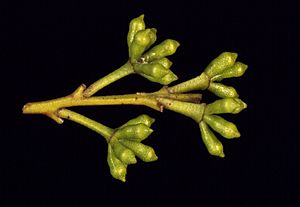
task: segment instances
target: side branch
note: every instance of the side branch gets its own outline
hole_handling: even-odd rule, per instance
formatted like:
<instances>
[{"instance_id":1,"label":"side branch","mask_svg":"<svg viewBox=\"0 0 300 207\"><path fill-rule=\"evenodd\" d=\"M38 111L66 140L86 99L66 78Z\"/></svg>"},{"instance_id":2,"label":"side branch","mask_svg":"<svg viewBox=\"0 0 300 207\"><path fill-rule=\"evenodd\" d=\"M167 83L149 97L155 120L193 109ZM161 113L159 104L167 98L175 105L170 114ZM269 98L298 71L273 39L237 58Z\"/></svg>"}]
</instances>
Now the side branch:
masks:
<instances>
[{"instance_id":1,"label":"side branch","mask_svg":"<svg viewBox=\"0 0 300 207\"><path fill-rule=\"evenodd\" d=\"M100 123L86 117L82 115L67 109L62 109L57 111L57 113L59 117L67 119L73 121L82 125L100 134L108 141L111 136L113 133L113 129L110 128Z\"/></svg>"},{"instance_id":2,"label":"side branch","mask_svg":"<svg viewBox=\"0 0 300 207\"><path fill-rule=\"evenodd\" d=\"M93 95L98 91L108 85L126 76L134 73L133 67L132 66L129 61L127 63L122 66L118 69L114 71L102 78L95 82L86 89L83 94L84 97L89 97Z\"/></svg>"}]
</instances>

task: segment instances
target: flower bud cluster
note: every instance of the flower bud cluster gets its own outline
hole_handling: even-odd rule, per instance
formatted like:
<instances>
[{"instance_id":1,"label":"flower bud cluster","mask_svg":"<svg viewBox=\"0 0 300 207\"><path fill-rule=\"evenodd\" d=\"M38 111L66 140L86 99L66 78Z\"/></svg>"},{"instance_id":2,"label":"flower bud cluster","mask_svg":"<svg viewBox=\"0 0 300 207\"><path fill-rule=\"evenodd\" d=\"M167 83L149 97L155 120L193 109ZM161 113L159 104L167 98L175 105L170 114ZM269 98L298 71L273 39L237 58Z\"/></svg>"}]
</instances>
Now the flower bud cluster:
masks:
<instances>
[{"instance_id":1,"label":"flower bud cluster","mask_svg":"<svg viewBox=\"0 0 300 207\"><path fill-rule=\"evenodd\" d=\"M236 138L240 137L240 133L237 128L236 125L215 114L220 114L227 113L236 114L240 112L248 106L241 100L236 98L227 98L218 100L212 103L207 105L203 103L192 103L170 99L164 98L157 98L158 102L166 109L171 110L184 115L191 118L197 122L199 126L201 133L202 139L209 153L213 155L221 157L225 157L222 144L214 134L212 130L218 133L225 138L229 139Z\"/></svg>"},{"instance_id":2,"label":"flower bud cluster","mask_svg":"<svg viewBox=\"0 0 300 207\"><path fill-rule=\"evenodd\" d=\"M227 113L236 114L240 112L248 106L241 100L236 98L227 98L218 100L212 103L207 105L203 103L192 103L181 101L165 98L158 98L157 101L166 109L171 110L184 115L191 118L197 122L199 126L201 133L202 139L209 153L213 155L221 157L225 157L222 144L214 134L211 129L218 133L225 138L229 139L236 138L240 137L240 133L237 128L236 125L215 114L220 114Z\"/></svg>"},{"instance_id":3,"label":"flower bud cluster","mask_svg":"<svg viewBox=\"0 0 300 207\"><path fill-rule=\"evenodd\" d=\"M141 115L133 119L132 119L120 127L115 130L108 142L108 152L107 161L110 168L110 172L113 177L120 180L124 182L126 181L126 174L128 165L137 163L136 156L142 160L146 162L151 162L157 160L157 157L155 153L154 149L149 146L140 143L149 136L153 131L150 127L155 120L147 115Z\"/></svg>"},{"instance_id":4,"label":"flower bud cluster","mask_svg":"<svg viewBox=\"0 0 300 207\"><path fill-rule=\"evenodd\" d=\"M165 57L169 56L175 53L179 45L177 41L170 39L168 39L153 47L149 49L155 42L157 38L156 34L157 30L153 28L147 29L144 22L144 14L130 21L128 36L127 34L127 41L129 49L129 55L130 61L133 66L135 72L151 81L166 85L178 79L178 78L170 69L172 62Z\"/></svg>"},{"instance_id":5,"label":"flower bud cluster","mask_svg":"<svg viewBox=\"0 0 300 207\"><path fill-rule=\"evenodd\" d=\"M226 99L221 99L214 102L210 104L206 105L204 112L203 118L199 124L200 129L201 133L202 139L209 153L216 156L223 157L225 156L222 144L214 134L211 130L212 129L218 133L225 138L229 139L236 138L240 137L240 133L237 128L235 124L230 122L226 120L220 116L214 114L230 113L234 114L238 113L248 106L241 100L236 98L224 98Z\"/></svg>"},{"instance_id":6,"label":"flower bud cluster","mask_svg":"<svg viewBox=\"0 0 300 207\"><path fill-rule=\"evenodd\" d=\"M216 95L222 98L236 98L238 97L238 93L236 92L235 88L219 83L215 83L215 81L220 81L226 78L238 77L242 76L245 72L248 66L240 62L236 62L237 57L237 53L225 52L224 52L221 54L210 63L204 71L209 77L211 82L210 83L208 89L210 91Z\"/></svg>"}]
</instances>

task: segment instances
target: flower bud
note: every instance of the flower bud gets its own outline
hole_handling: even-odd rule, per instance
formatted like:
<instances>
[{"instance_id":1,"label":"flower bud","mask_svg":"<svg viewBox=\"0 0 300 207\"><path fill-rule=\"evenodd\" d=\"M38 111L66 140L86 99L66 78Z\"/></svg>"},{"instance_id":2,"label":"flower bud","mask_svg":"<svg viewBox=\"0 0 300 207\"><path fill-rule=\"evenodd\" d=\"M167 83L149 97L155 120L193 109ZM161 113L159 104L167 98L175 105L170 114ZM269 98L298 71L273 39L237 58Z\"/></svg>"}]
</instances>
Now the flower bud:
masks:
<instances>
[{"instance_id":1,"label":"flower bud","mask_svg":"<svg viewBox=\"0 0 300 207\"><path fill-rule=\"evenodd\" d=\"M122 145L118 140L114 140L114 141L111 145L114 153L117 158L125 164L135 164L137 161L133 152Z\"/></svg>"},{"instance_id":2,"label":"flower bud","mask_svg":"<svg viewBox=\"0 0 300 207\"><path fill-rule=\"evenodd\" d=\"M137 156L142 160L146 162L149 162L154 161L158 159L153 148L149 146L147 146L141 143L128 140L123 139L119 141L123 144L123 145L132 150L135 154Z\"/></svg>"},{"instance_id":3,"label":"flower bud","mask_svg":"<svg viewBox=\"0 0 300 207\"><path fill-rule=\"evenodd\" d=\"M150 28L149 36L150 38L150 43L147 45L145 50L149 49L151 45L152 46L154 44L157 39L156 32L157 34L157 30L154 28Z\"/></svg>"},{"instance_id":4,"label":"flower bud","mask_svg":"<svg viewBox=\"0 0 300 207\"><path fill-rule=\"evenodd\" d=\"M141 141L147 138L153 131L153 130L144 124L137 124L135 125L131 125L123 127L117 130L114 135L118 139L127 139L140 142Z\"/></svg>"},{"instance_id":5,"label":"flower bud","mask_svg":"<svg viewBox=\"0 0 300 207\"><path fill-rule=\"evenodd\" d=\"M217 139L213 132L212 132L204 121L201 121L199 125L201 133L202 139L209 153L212 155L218 156L223 158L224 157L225 157L223 150L223 146L221 142Z\"/></svg>"},{"instance_id":6,"label":"flower bud","mask_svg":"<svg viewBox=\"0 0 300 207\"><path fill-rule=\"evenodd\" d=\"M186 102L179 101L171 99L163 98L157 98L158 103L162 105L165 108L171 110L189 117L193 119L198 123L202 120L203 113L204 113L205 106L204 102L203 104L199 104Z\"/></svg>"},{"instance_id":7,"label":"flower bud","mask_svg":"<svg viewBox=\"0 0 300 207\"><path fill-rule=\"evenodd\" d=\"M139 17L132 19L129 25L129 31L127 36L127 40L128 46L129 48L131 44L134 38L134 37L138 31L143 30L145 29L144 16L144 14L140 15Z\"/></svg>"},{"instance_id":8,"label":"flower bud","mask_svg":"<svg viewBox=\"0 0 300 207\"><path fill-rule=\"evenodd\" d=\"M110 172L113 177L120 180L124 182L126 181L126 165L125 165L115 156L110 144L108 146L108 150L107 161L110 168Z\"/></svg>"},{"instance_id":9,"label":"flower bud","mask_svg":"<svg viewBox=\"0 0 300 207\"><path fill-rule=\"evenodd\" d=\"M215 81L220 81L227 78L238 77L242 76L245 72L248 66L240 62L236 62L232 67L228 68L221 73L221 74L215 76L210 80Z\"/></svg>"},{"instance_id":10,"label":"flower bud","mask_svg":"<svg viewBox=\"0 0 300 207\"><path fill-rule=\"evenodd\" d=\"M136 72L142 75L145 75L154 78L160 78L167 74L171 70L166 69L165 67L158 63L152 63L148 64L135 64L135 66L134 68Z\"/></svg>"},{"instance_id":11,"label":"flower bud","mask_svg":"<svg viewBox=\"0 0 300 207\"><path fill-rule=\"evenodd\" d=\"M242 101L241 99L235 98L223 98L225 99L220 99L215 101L215 102L208 104L205 109L205 114L209 115L212 114L216 114L229 113L236 114L243 110L243 109L247 108L247 104Z\"/></svg>"},{"instance_id":12,"label":"flower bud","mask_svg":"<svg viewBox=\"0 0 300 207\"><path fill-rule=\"evenodd\" d=\"M168 69L172 66L172 62L167 58L163 57L165 58L163 58L156 60L154 60L150 63L159 63L160 64L167 69Z\"/></svg>"},{"instance_id":13,"label":"flower bud","mask_svg":"<svg viewBox=\"0 0 300 207\"><path fill-rule=\"evenodd\" d=\"M225 52L223 52L208 65L204 71L207 75L211 78L221 73L226 69L234 65L235 61L237 57L237 53Z\"/></svg>"},{"instance_id":14,"label":"flower bud","mask_svg":"<svg viewBox=\"0 0 300 207\"><path fill-rule=\"evenodd\" d=\"M229 139L233 138L237 138L240 137L240 134L235 124L232 123L227 121L221 117L216 115L204 115L204 119L203 120L213 129L217 132L224 137Z\"/></svg>"},{"instance_id":15,"label":"flower bud","mask_svg":"<svg viewBox=\"0 0 300 207\"><path fill-rule=\"evenodd\" d=\"M208 88L209 92L210 91L219 97L224 98L237 98L239 96L234 88L229 86L223 85L225 84L211 82Z\"/></svg>"},{"instance_id":16,"label":"flower bud","mask_svg":"<svg viewBox=\"0 0 300 207\"><path fill-rule=\"evenodd\" d=\"M167 85L172 82L178 79L178 78L171 70L167 69L162 65L158 63L151 63L149 64L135 64L134 66L135 72L141 75L151 81L154 82L160 83L164 85Z\"/></svg>"},{"instance_id":17,"label":"flower bud","mask_svg":"<svg viewBox=\"0 0 300 207\"><path fill-rule=\"evenodd\" d=\"M176 41L171 39L167 39L158 45L155 46L143 55L143 58L144 56L146 62L150 62L154 60L160 59L166 56L168 56L173 54L177 51L176 50L180 44Z\"/></svg>"},{"instance_id":18,"label":"flower bud","mask_svg":"<svg viewBox=\"0 0 300 207\"><path fill-rule=\"evenodd\" d=\"M146 30L141 30L137 32L130 46L129 50L129 54L131 62L133 62L137 60L144 52L147 49L155 42L156 38L156 30L154 29L144 29Z\"/></svg>"},{"instance_id":19,"label":"flower bud","mask_svg":"<svg viewBox=\"0 0 300 207\"><path fill-rule=\"evenodd\" d=\"M120 127L121 128L125 127L126 126L132 125L143 124L149 127L154 123L155 119L145 114L142 114L135 118L130 120Z\"/></svg>"},{"instance_id":20,"label":"flower bud","mask_svg":"<svg viewBox=\"0 0 300 207\"><path fill-rule=\"evenodd\" d=\"M157 83L161 83L163 85L167 85L174 81L178 79L178 78L171 70L169 73L162 77L160 81Z\"/></svg>"}]
</instances>

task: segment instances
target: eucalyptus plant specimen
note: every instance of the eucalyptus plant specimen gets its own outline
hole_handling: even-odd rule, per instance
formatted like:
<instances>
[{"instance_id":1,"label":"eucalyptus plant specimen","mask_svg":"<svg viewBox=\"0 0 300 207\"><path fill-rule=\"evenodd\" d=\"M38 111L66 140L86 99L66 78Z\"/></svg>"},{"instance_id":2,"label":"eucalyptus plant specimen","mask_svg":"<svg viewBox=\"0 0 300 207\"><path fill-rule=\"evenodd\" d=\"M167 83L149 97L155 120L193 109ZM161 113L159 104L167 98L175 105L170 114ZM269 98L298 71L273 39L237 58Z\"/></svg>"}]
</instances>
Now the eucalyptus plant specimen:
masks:
<instances>
[{"instance_id":1,"label":"eucalyptus plant specimen","mask_svg":"<svg viewBox=\"0 0 300 207\"><path fill-rule=\"evenodd\" d=\"M211 130L215 131L225 138L230 139L240 137L240 133L234 124L216 114L230 113L234 114L238 113L248 106L239 98L235 89L218 82L226 78L238 77L244 74L248 66L240 62L236 62L237 57L237 53L226 52L222 53L209 64L201 74L191 79L173 86L168 85L179 78L170 70L172 63L167 57L175 53L179 45L177 41L170 39L164 40L159 44L152 47L157 38L156 34L157 30L153 28L146 28L143 14L130 22L127 40L129 51L129 59L123 66L98 80L88 87L83 84L78 87L72 94L64 97L51 100L31 103L27 103L23 108L23 114L43 114L51 118L59 124L63 124L63 118L76 122L93 130L105 138L108 145L107 161L109 166L111 175L115 178L125 182L127 166L137 162L136 157L146 162L151 162L158 159L153 148L140 143L145 139L154 131L150 128L154 121L150 116L143 114L130 120L121 126L114 128L110 128L100 123L66 108L76 106L101 105L118 105L123 104L144 105L161 112L165 109L171 110L189 117L193 119L199 126L203 141L209 153L216 156L224 157L223 148L222 144ZM149 93L143 93L139 92L134 94L101 96L93 96L96 92L110 84L130 74L137 74L142 76L149 80L164 85L161 89L155 92ZM201 94L197 93L189 93L192 91L205 90L207 89L221 98L210 104L201 103Z\"/></svg>"}]
</instances>

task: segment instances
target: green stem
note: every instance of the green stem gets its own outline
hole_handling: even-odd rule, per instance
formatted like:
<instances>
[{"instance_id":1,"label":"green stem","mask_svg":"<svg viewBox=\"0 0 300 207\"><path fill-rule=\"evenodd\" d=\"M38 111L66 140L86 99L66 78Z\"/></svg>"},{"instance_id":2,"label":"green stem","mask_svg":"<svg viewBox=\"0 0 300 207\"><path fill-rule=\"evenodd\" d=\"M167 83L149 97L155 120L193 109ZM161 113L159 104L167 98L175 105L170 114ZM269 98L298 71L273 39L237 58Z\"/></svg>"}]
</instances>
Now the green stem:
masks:
<instances>
[{"instance_id":1,"label":"green stem","mask_svg":"<svg viewBox=\"0 0 300 207\"><path fill-rule=\"evenodd\" d=\"M62 108L76 106L106 105L122 105L126 104L135 105L144 105L159 111L161 110L157 102L157 98L166 98L183 101L190 102L199 103L201 99L201 94L170 94L167 88L165 87L160 90L156 92L150 93L141 93L122 95L111 95L105 96L85 97L84 95L86 90L84 85L80 85L73 93L67 96L55 99L44 101L39 102L27 103L23 108L23 113L28 114L43 114L48 115L53 113Z\"/></svg>"},{"instance_id":2,"label":"green stem","mask_svg":"<svg viewBox=\"0 0 300 207\"><path fill-rule=\"evenodd\" d=\"M126 104L133 105L143 105L148 106L154 109L159 110L159 106L156 106L156 102L155 97L136 94L130 94L126 95L121 95L99 96L87 98L73 98L72 96L68 96L56 99L45 101L38 102L28 103L23 107L23 113L28 114L44 114L48 112L52 112L56 111L61 108L77 106L106 105L122 105Z\"/></svg>"},{"instance_id":3,"label":"green stem","mask_svg":"<svg viewBox=\"0 0 300 207\"><path fill-rule=\"evenodd\" d=\"M62 118L70 120L80 124L98 133L101 135L108 141L113 133L114 130L101 124L100 123L86 117L70 110L66 109L60 109L62 110L58 110L57 115Z\"/></svg>"},{"instance_id":4,"label":"green stem","mask_svg":"<svg viewBox=\"0 0 300 207\"><path fill-rule=\"evenodd\" d=\"M98 91L108 85L126 76L134 73L133 67L132 66L129 61L127 63L122 66L118 69L107 75L95 82L86 89L83 94L84 97L89 97L93 95Z\"/></svg>"},{"instance_id":5,"label":"green stem","mask_svg":"<svg viewBox=\"0 0 300 207\"><path fill-rule=\"evenodd\" d=\"M159 111L163 110L162 106L157 99L164 98L172 100L176 100L186 102L196 103L200 103L201 98L201 94L170 94L166 88L164 88L156 92L152 93L141 93L122 95L99 96L86 98L83 95L86 86L82 85L74 92L67 96L60 98L44 101L39 102L27 103L23 108L23 114L42 114L46 115L55 120L59 124L63 123L63 119L58 115L58 111L63 108L67 107L80 106L103 105L125 105L123 104L132 105L143 105Z\"/></svg>"},{"instance_id":6,"label":"green stem","mask_svg":"<svg viewBox=\"0 0 300 207\"><path fill-rule=\"evenodd\" d=\"M203 72L202 74L196 77L168 88L169 92L172 93L182 93L197 90L206 90L204 89L208 88L209 84L210 81L208 76Z\"/></svg>"}]
</instances>

